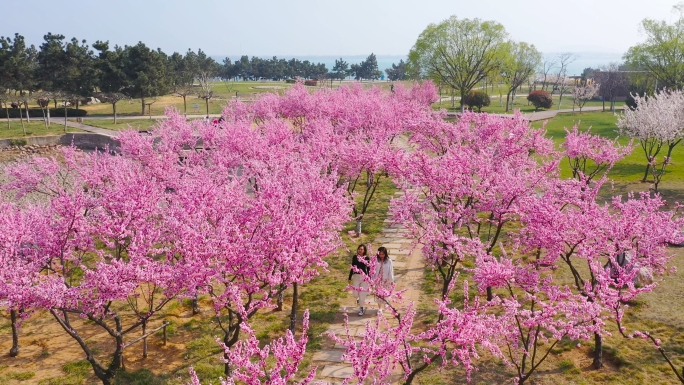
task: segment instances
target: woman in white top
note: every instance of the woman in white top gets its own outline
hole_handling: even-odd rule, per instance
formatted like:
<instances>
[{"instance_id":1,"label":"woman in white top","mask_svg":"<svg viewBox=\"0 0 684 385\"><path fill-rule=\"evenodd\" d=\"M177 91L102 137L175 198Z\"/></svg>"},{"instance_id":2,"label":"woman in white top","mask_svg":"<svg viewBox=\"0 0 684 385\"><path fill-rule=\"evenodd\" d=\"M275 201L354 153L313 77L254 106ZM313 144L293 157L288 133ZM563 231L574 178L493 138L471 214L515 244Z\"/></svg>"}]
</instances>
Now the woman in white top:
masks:
<instances>
[{"instance_id":1,"label":"woman in white top","mask_svg":"<svg viewBox=\"0 0 684 385\"><path fill-rule=\"evenodd\" d=\"M385 247L378 248L377 261L377 265L375 271L374 279L379 279L379 285L385 289L389 289L394 281L394 274L392 260L389 258L388 251ZM385 306L385 302L376 296L376 301L378 305L379 310L377 311L381 312Z\"/></svg>"}]
</instances>

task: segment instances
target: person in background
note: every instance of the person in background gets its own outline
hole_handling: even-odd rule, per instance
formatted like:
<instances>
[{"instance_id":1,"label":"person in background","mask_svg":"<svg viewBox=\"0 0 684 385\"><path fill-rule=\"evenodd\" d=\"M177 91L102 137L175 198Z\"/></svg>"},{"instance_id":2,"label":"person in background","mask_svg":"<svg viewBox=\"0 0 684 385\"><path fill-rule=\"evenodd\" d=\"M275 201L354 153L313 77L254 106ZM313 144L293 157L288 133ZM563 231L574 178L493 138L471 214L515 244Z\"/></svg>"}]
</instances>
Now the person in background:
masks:
<instances>
[{"instance_id":1,"label":"person in background","mask_svg":"<svg viewBox=\"0 0 684 385\"><path fill-rule=\"evenodd\" d=\"M364 245L359 245L356 253L353 257L350 271L349 274L348 282L356 288L352 293L357 300L357 303L360 307L358 314L360 316L364 315L365 300L368 293L368 282L363 278L368 276L369 272L369 267L370 261L367 254L367 247ZM355 271L354 267L359 270Z\"/></svg>"}]
</instances>

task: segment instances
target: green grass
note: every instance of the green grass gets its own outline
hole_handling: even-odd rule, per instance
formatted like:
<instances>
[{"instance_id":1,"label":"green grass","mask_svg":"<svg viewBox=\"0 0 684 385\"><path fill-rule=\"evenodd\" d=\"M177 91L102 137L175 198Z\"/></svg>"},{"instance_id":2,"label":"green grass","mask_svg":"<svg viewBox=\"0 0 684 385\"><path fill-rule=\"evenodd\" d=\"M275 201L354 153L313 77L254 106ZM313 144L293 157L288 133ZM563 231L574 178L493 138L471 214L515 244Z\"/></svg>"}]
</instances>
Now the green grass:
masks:
<instances>
[{"instance_id":1,"label":"green grass","mask_svg":"<svg viewBox=\"0 0 684 385\"><path fill-rule=\"evenodd\" d=\"M9 380L14 380L22 382L30 379L34 377L36 373L32 372L12 372L2 375L0 375L0 383L5 383L11 381Z\"/></svg>"},{"instance_id":2,"label":"green grass","mask_svg":"<svg viewBox=\"0 0 684 385\"><path fill-rule=\"evenodd\" d=\"M13 138L20 138L32 136L41 136L60 135L64 134L64 125L56 124L53 118L53 123L46 129L44 122L35 120L30 123L24 122L24 128L23 130L21 122L17 120L13 120L10 122L10 126L8 129L7 121L0 120L0 139ZM67 127L67 132L82 132L84 131ZM24 135L24 129L25 129L27 135Z\"/></svg>"},{"instance_id":3,"label":"green grass","mask_svg":"<svg viewBox=\"0 0 684 385\"><path fill-rule=\"evenodd\" d=\"M209 101L209 114L219 114L228 101L235 99L237 91L239 100L250 100L258 95L269 92L281 93L292 87L291 83L272 81L238 81L234 82L215 82L212 87L215 97ZM166 95L146 99L147 103L154 101L150 106L151 115L164 115L166 108L174 108L182 113L186 112L188 116L206 116L206 102L195 95L186 96L186 103L187 109L185 109L182 97L171 93ZM142 111L142 103L140 98L129 99L117 102L117 116L131 116L150 115L150 110L146 107L144 115ZM79 106L88 112L88 116L113 116L113 109L111 104L107 103ZM378 81L374 82L361 82L366 87L374 86L389 90L390 82ZM334 82L331 87L335 88L352 83L346 81L342 83ZM312 91L317 90L321 87L306 87ZM412 82L394 82L398 83L405 83L408 88ZM193 108L196 103L198 108ZM329 88L330 83L326 83Z\"/></svg>"},{"instance_id":4,"label":"green grass","mask_svg":"<svg viewBox=\"0 0 684 385\"><path fill-rule=\"evenodd\" d=\"M157 119L148 119L118 119L115 126L113 119L91 119L89 120L87 119L82 123L92 126L118 131L126 130L130 128L138 130L148 130L158 123Z\"/></svg>"},{"instance_id":5,"label":"green grass","mask_svg":"<svg viewBox=\"0 0 684 385\"><path fill-rule=\"evenodd\" d=\"M501 98L497 95L490 95L491 101L490 106L482 108L482 112L493 113L506 113L505 108L506 96L504 93ZM529 105L526 96L518 96L515 98L513 108L507 112L512 114L514 110L519 110L524 113L530 113L535 112L535 106ZM444 109L448 111L460 111L460 107L458 98L456 98L452 106L452 100L443 100L439 103L433 104L433 108ZM571 96L563 95L561 103L561 109L573 109L573 102ZM582 107L603 107L602 102L597 100L590 100ZM558 109L558 105L560 98L554 94L553 99L554 104L549 110L554 110ZM618 108L624 105L624 102L616 102L616 107ZM606 103L606 110L609 110L609 103ZM574 108L579 112L579 107Z\"/></svg>"},{"instance_id":6,"label":"green grass","mask_svg":"<svg viewBox=\"0 0 684 385\"><path fill-rule=\"evenodd\" d=\"M596 134L609 139L617 139L619 144L626 145L631 141L629 137L619 137L616 124L617 118L612 112L585 112L581 113L562 113L547 121L545 127L548 136L553 139L559 149L566 135L565 128L571 129L577 123L580 131L585 131L589 129L592 134ZM641 182L647 162L643 151L636 141L633 151L614 166L608 175L615 183L612 195L623 194L630 191L647 191L651 184ZM659 187L659 192L669 201L682 201L684 197L682 181L684 177L684 147L680 144L673 150L671 164L667 166L665 175ZM569 177L571 173L567 162L561 162L562 177ZM533 127L540 128L545 125L543 121L532 122ZM662 150L658 156L661 160L665 154Z\"/></svg>"}]
</instances>

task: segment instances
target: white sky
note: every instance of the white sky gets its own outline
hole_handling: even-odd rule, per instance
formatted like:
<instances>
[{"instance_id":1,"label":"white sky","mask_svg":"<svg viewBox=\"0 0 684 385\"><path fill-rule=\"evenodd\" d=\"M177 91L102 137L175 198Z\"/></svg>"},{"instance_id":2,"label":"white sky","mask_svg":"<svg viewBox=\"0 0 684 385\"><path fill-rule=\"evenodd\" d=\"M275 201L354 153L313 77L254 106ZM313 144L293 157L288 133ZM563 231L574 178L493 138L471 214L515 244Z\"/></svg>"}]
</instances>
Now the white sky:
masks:
<instances>
[{"instance_id":1,"label":"white sky","mask_svg":"<svg viewBox=\"0 0 684 385\"><path fill-rule=\"evenodd\" d=\"M590 52L623 53L631 46L644 40L640 30L641 19L650 18L672 22L678 16L671 10L677 1L657 0L573 0L560 2L537 0L423 0L419 1L399 0L242 0L171 0L61 1L33 0L29 2L4 0L0 9L0 36L12 36L18 32L24 36L29 44L41 45L43 34L50 32L86 40L90 45L97 40L109 40L111 45L132 45L140 41L152 48L159 48L168 53L201 49L210 55L288 56L351 55L406 55L428 23L437 23L453 15L462 18L478 18L502 23L513 39L534 44L541 52Z\"/></svg>"}]
</instances>

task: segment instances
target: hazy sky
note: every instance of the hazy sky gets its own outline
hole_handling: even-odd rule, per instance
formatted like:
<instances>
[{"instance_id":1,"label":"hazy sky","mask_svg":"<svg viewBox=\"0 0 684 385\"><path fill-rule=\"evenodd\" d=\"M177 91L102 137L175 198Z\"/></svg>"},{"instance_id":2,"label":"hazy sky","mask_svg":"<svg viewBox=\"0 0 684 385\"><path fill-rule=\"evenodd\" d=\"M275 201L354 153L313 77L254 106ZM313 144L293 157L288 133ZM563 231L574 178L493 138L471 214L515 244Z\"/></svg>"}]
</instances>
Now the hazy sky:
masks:
<instances>
[{"instance_id":1,"label":"hazy sky","mask_svg":"<svg viewBox=\"0 0 684 385\"><path fill-rule=\"evenodd\" d=\"M194 1L190 0L158 0L76 1L33 0L29 2L15 1L2 1L0 35L11 36L17 32L23 35L29 44L41 45L43 34L50 32L86 40L91 44L97 40L109 40L112 45L131 45L141 41L153 48L159 48L168 53L201 49L210 55L288 56L329 55L406 55L420 33L431 23L437 23L453 15L462 18L477 18L501 22L513 39L534 44L541 52L594 52L621 53L645 38L640 32L640 20L651 18L672 22L678 16L671 10L676 1L658 0L575 0L562 2L535 0L423 0L419 1L399 0L257 0L253 1L213 0Z\"/></svg>"}]
</instances>

